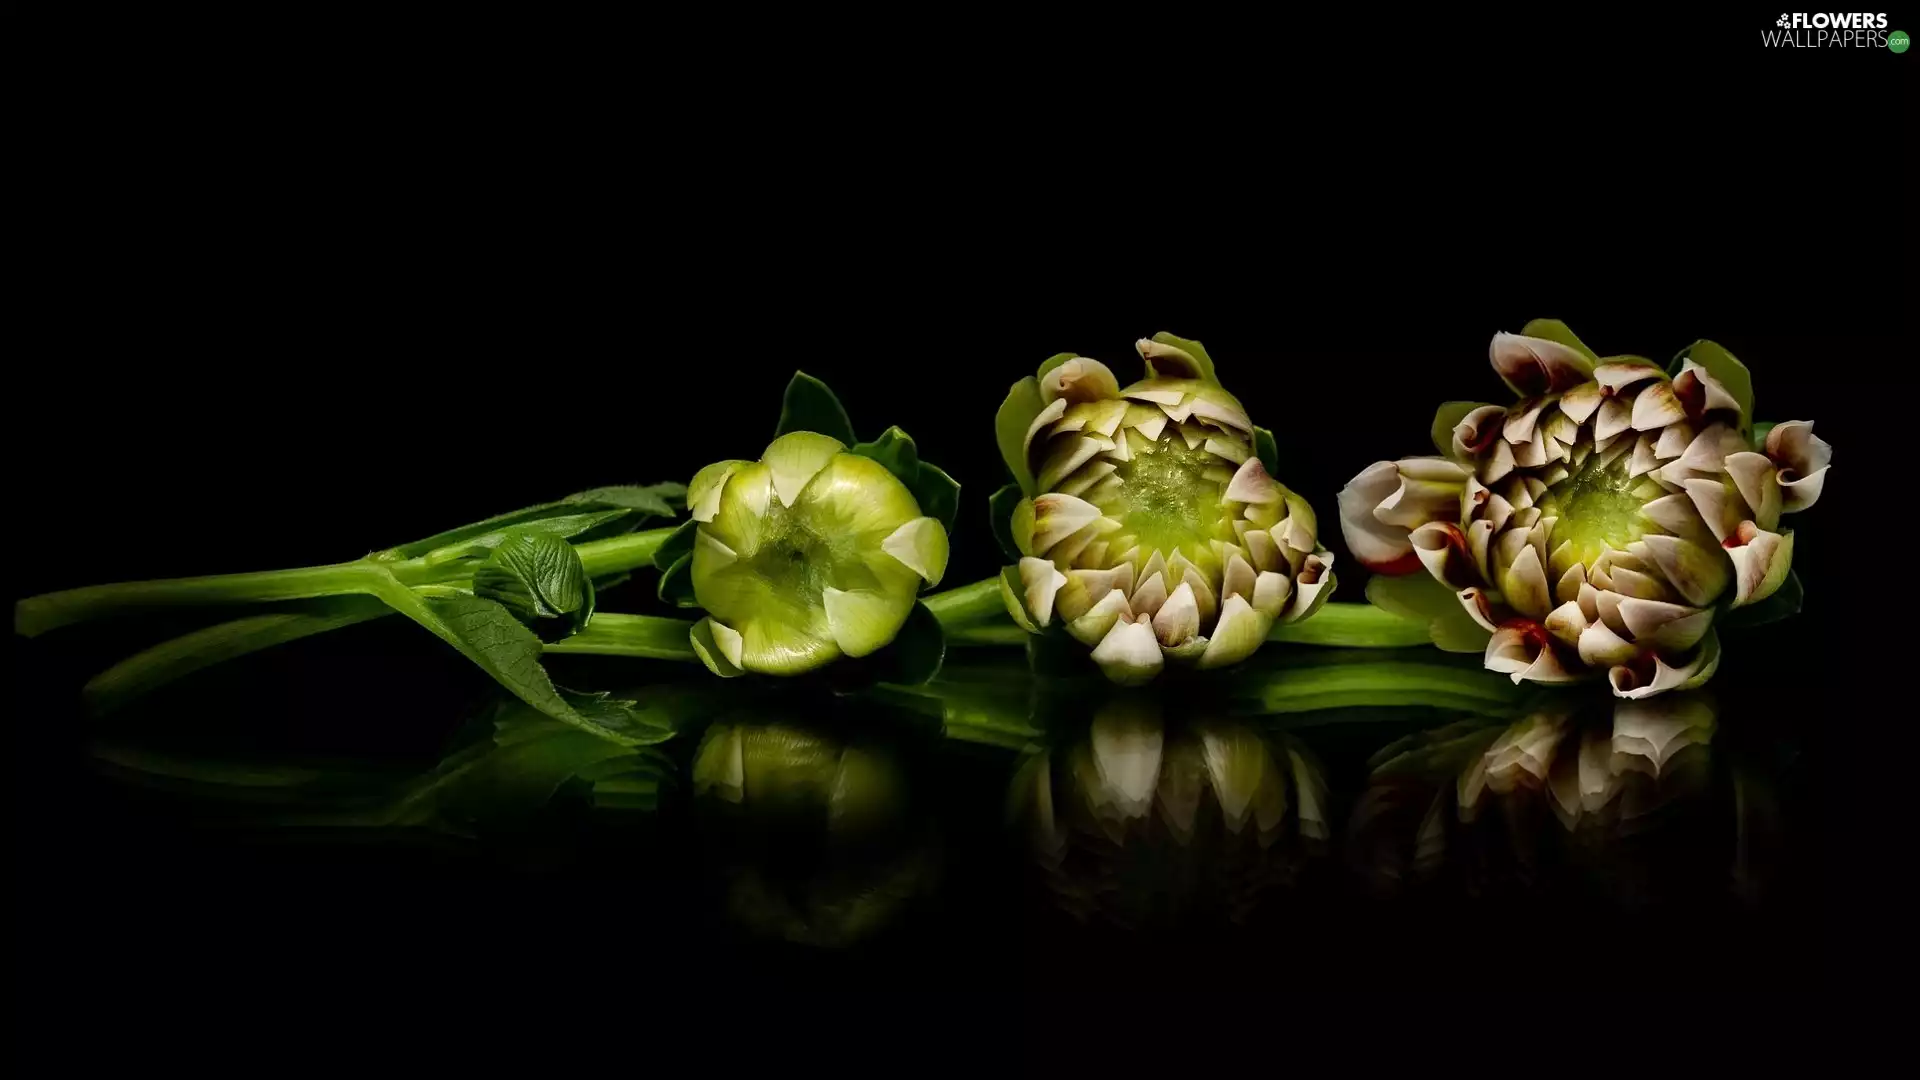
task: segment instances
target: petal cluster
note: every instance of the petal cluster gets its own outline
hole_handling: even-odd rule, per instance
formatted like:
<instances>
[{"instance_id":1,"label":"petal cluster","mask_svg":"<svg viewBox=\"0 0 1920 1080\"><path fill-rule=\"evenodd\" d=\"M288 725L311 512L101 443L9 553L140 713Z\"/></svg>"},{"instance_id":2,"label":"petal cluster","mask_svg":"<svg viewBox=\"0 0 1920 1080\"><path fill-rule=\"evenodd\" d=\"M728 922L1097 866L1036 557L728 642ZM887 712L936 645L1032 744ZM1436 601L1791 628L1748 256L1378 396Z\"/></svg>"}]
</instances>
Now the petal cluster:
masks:
<instances>
[{"instance_id":1,"label":"petal cluster","mask_svg":"<svg viewBox=\"0 0 1920 1080\"><path fill-rule=\"evenodd\" d=\"M707 663L724 675L742 671L785 676L812 670L841 656L863 657L889 644L909 617L922 583L937 584L948 561L948 537L940 521L925 515L907 487L881 463L851 451L835 437L795 430L774 440L758 462L728 461L705 467L689 484L688 503L696 525L691 568L693 595L710 616L694 626L693 645Z\"/></svg>"},{"instance_id":2,"label":"petal cluster","mask_svg":"<svg viewBox=\"0 0 1920 1080\"><path fill-rule=\"evenodd\" d=\"M1275 624L1310 615L1332 590L1331 554L1318 545L1312 508L1270 476L1258 450L1259 433L1238 401L1211 378L1211 364L1196 357L1197 345L1164 336L1136 343L1150 376L1123 389L1109 367L1088 357L1059 357L1040 371L1033 412L1010 453L1009 467L1029 482L1028 495L1013 510L1008 529L1021 557L1002 577L1015 620L1036 631L1056 625L1090 648L1092 657L1113 681L1128 685L1150 681L1170 662L1212 668L1238 663L1256 650Z\"/></svg>"},{"instance_id":3,"label":"petal cluster","mask_svg":"<svg viewBox=\"0 0 1920 1080\"><path fill-rule=\"evenodd\" d=\"M1617 695L1633 699L1702 684L1718 666L1715 611L1758 602L1782 586L1791 567L1793 533L1780 530L1781 515L1808 508L1820 497L1831 453L1806 421L1784 422L1756 436L1749 427L1748 407L1721 378L1746 372L1710 342L1697 344L1673 376L1639 357L1595 358L1582 347L1549 338L1498 333L1489 348L1492 365L1521 398L1511 405L1458 403L1442 408L1434 436L1442 455L1376 462L1354 478L1338 495L1343 532L1356 558L1379 574L1426 572L1454 592L1465 611L1488 633L1485 664L1520 681L1568 682L1604 671ZM1723 357L1716 374L1692 355Z\"/></svg>"}]
</instances>

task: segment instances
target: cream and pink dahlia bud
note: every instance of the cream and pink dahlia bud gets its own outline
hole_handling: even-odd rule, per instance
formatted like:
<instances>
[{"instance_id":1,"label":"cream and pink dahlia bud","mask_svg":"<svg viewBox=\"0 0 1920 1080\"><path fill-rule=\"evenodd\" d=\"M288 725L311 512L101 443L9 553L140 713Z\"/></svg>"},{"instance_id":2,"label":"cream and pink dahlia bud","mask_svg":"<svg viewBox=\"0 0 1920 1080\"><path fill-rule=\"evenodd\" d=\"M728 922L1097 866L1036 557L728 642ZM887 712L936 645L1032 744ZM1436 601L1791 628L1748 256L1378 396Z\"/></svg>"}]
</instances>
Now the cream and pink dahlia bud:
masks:
<instances>
[{"instance_id":1,"label":"cream and pink dahlia bud","mask_svg":"<svg viewBox=\"0 0 1920 1080\"><path fill-rule=\"evenodd\" d=\"M1718 664L1715 613L1764 600L1782 586L1791 569L1793 534L1780 528L1780 516L1813 506L1824 485L1831 449L1801 420L1754 431L1747 369L1713 342L1699 341L1683 353L1673 374L1639 357L1598 358L1560 323L1536 320L1523 335L1497 334L1489 350L1492 365L1521 398L1510 406L1459 402L1441 406L1432 435L1440 455L1374 463L1338 494L1343 531L1355 558L1379 574L1425 572L1454 592L1465 612L1488 633L1485 664L1520 681L1565 682L1604 672L1618 695L1633 698L1704 684Z\"/></svg>"},{"instance_id":2,"label":"cream and pink dahlia bud","mask_svg":"<svg viewBox=\"0 0 1920 1080\"><path fill-rule=\"evenodd\" d=\"M1211 360L1201 345L1163 333L1137 343L1148 377L1123 388L1107 365L1087 357L1058 355L1013 388L997 419L1001 447L1020 489L1006 491L1004 533L1020 560L1002 576L1011 614L1037 633L1057 627L1090 648L1092 658L1116 683L1135 684L1152 680L1168 663L1213 668L1237 663L1255 652L1275 624L1303 619L1330 595L1332 555L1318 544L1312 508L1270 476L1274 441L1215 379Z\"/></svg>"}]
</instances>

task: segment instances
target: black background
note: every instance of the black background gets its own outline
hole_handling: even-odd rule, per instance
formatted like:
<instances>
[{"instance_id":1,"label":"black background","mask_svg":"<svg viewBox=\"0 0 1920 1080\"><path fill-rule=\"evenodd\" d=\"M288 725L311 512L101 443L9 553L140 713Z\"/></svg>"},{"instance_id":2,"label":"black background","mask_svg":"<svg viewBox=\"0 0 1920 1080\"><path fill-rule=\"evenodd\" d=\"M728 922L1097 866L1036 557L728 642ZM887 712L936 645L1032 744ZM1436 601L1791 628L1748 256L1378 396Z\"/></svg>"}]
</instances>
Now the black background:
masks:
<instances>
[{"instance_id":1,"label":"black background","mask_svg":"<svg viewBox=\"0 0 1920 1080\"><path fill-rule=\"evenodd\" d=\"M81 109L82 125L53 130L11 367L16 594L86 583L329 562L591 485L686 478L709 459L754 455L770 433L786 376L801 367L836 387L863 437L898 422L964 486L952 582L995 571L983 499L1004 480L989 429L1005 387L1055 351L1080 350L1132 375L1132 340L1162 329L1206 341L1224 381L1277 436L1284 481L1312 500L1343 569L1340 600L1362 599L1335 526L1334 491L1371 460L1420 452L1437 401L1498 395L1486 339L1541 315L1563 319L1599 351L1666 358L1699 336L1719 340L1753 369L1762 419L1815 419L1837 454L1825 501L1797 524L1806 613L1723 670L1759 723L1797 748L1793 884L1759 915L1715 905L1632 915L1305 905L1306 930L1260 939L1289 973L1248 972L1235 942L1065 940L981 879L950 883L940 912L879 951L824 957L729 943L658 868L699 856L671 837L652 864L526 871L462 851L264 844L143 819L80 767L84 728L67 695L101 660L88 643L17 644L16 809L26 971L48 1020L70 1019L106 984L178 1033L244 1016L297 1027L493 1000L526 985L634 999L779 986L1023 991L1040 1000L1099 985L1432 991L1528 982L1646 988L1634 958L1677 954L1651 980L1781 991L1818 984L1825 905L1863 898L1835 804L1868 768L1846 726L1890 721L1857 674L1899 542L1881 514L1911 392L1911 54L1760 55L1759 44L1647 42L1582 53L1508 36L1338 64L1294 44L1224 79L1218 65L991 64L908 94L909 58L777 78L742 55L654 64L628 80L596 69L533 73L514 63L315 65L307 79L176 67ZM224 708L234 744L394 764L430 761L486 686L409 627L373 626L258 660L235 690L171 695L158 715ZM958 806L974 788L996 765L972 758L941 780ZM1696 941L1647 945L1697 913Z\"/></svg>"}]
</instances>

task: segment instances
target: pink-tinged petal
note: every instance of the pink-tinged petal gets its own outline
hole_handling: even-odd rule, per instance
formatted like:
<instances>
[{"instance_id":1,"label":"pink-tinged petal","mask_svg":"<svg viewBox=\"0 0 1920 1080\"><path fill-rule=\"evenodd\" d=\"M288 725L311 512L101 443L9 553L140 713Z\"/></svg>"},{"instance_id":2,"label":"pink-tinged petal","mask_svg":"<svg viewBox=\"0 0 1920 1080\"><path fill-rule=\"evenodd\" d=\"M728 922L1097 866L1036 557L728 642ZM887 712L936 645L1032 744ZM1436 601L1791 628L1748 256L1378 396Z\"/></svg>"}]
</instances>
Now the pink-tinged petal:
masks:
<instances>
[{"instance_id":1,"label":"pink-tinged petal","mask_svg":"<svg viewBox=\"0 0 1920 1080\"><path fill-rule=\"evenodd\" d=\"M1690 479L1683 486L1705 525L1718 541L1723 542L1734 533L1745 512L1736 492L1730 491L1726 484L1716 479Z\"/></svg>"},{"instance_id":2,"label":"pink-tinged petal","mask_svg":"<svg viewBox=\"0 0 1920 1080\"><path fill-rule=\"evenodd\" d=\"M1664 461L1680 457L1696 437L1695 429L1689 424L1683 421L1662 428L1653 448L1655 456Z\"/></svg>"},{"instance_id":3,"label":"pink-tinged petal","mask_svg":"<svg viewBox=\"0 0 1920 1080\"><path fill-rule=\"evenodd\" d=\"M1274 571L1263 571L1257 576L1252 599L1254 609L1271 618L1277 618L1282 612L1286 600L1292 589L1292 580L1285 575Z\"/></svg>"},{"instance_id":4,"label":"pink-tinged petal","mask_svg":"<svg viewBox=\"0 0 1920 1080\"><path fill-rule=\"evenodd\" d=\"M1513 676L1515 682L1527 681L1552 684L1577 682L1588 674L1582 670L1570 670L1562 662L1556 649L1549 647L1541 648L1529 668Z\"/></svg>"},{"instance_id":5,"label":"pink-tinged petal","mask_svg":"<svg viewBox=\"0 0 1920 1080\"><path fill-rule=\"evenodd\" d=\"M1077 640L1089 647L1096 645L1109 633L1115 623L1122 620L1131 622L1133 618L1125 593L1115 588L1079 616L1067 622L1068 632Z\"/></svg>"},{"instance_id":6,"label":"pink-tinged petal","mask_svg":"<svg viewBox=\"0 0 1920 1080\"><path fill-rule=\"evenodd\" d=\"M1479 575L1467 550L1465 534L1456 526L1448 522L1431 522L1413 531L1409 538L1417 555L1429 573L1438 581L1456 590L1479 579Z\"/></svg>"},{"instance_id":7,"label":"pink-tinged petal","mask_svg":"<svg viewBox=\"0 0 1920 1080\"><path fill-rule=\"evenodd\" d=\"M1635 396L1632 415L1633 428L1643 432L1652 431L1685 419L1685 410L1669 383L1661 381L1648 385Z\"/></svg>"},{"instance_id":8,"label":"pink-tinged petal","mask_svg":"<svg viewBox=\"0 0 1920 1080\"><path fill-rule=\"evenodd\" d=\"M1765 599L1783 584L1791 568L1793 545L1793 533L1778 534L1759 530L1750 522L1742 524L1738 533L1725 549L1733 564L1736 593L1733 606L1739 607Z\"/></svg>"},{"instance_id":9,"label":"pink-tinged petal","mask_svg":"<svg viewBox=\"0 0 1920 1080\"><path fill-rule=\"evenodd\" d=\"M1066 572L1067 582L1058 592L1055 602L1055 609L1063 620L1077 619L1115 589L1126 591L1131 586L1132 568L1129 563L1109 569L1074 569Z\"/></svg>"},{"instance_id":10,"label":"pink-tinged petal","mask_svg":"<svg viewBox=\"0 0 1920 1080\"><path fill-rule=\"evenodd\" d=\"M1489 640L1483 658L1483 664L1486 669L1517 676L1532 666L1534 658L1534 650L1529 648L1528 638L1521 630L1509 627L1496 629Z\"/></svg>"},{"instance_id":11,"label":"pink-tinged petal","mask_svg":"<svg viewBox=\"0 0 1920 1080\"><path fill-rule=\"evenodd\" d=\"M1566 391L1559 400L1560 411L1577 424L1583 424L1597 411L1604 399L1603 389L1597 381L1589 381Z\"/></svg>"},{"instance_id":12,"label":"pink-tinged petal","mask_svg":"<svg viewBox=\"0 0 1920 1080\"><path fill-rule=\"evenodd\" d=\"M1239 466L1225 492L1225 498L1239 502L1267 504L1278 502L1284 497L1284 491L1267 473L1258 457L1249 457Z\"/></svg>"},{"instance_id":13,"label":"pink-tinged petal","mask_svg":"<svg viewBox=\"0 0 1920 1080\"><path fill-rule=\"evenodd\" d=\"M1323 594L1334 581L1330 572L1333 559L1332 553L1319 551L1308 557L1296 578L1293 597L1280 621L1290 623L1298 621L1312 614L1324 598Z\"/></svg>"},{"instance_id":14,"label":"pink-tinged petal","mask_svg":"<svg viewBox=\"0 0 1920 1080\"><path fill-rule=\"evenodd\" d=\"M1638 643L1659 645L1664 642L1685 642L1677 647L1682 649L1692 644L1705 629L1696 630L1697 624L1689 620L1702 613L1711 616L1711 612L1669 602L1621 596L1617 601L1617 624Z\"/></svg>"},{"instance_id":15,"label":"pink-tinged petal","mask_svg":"<svg viewBox=\"0 0 1920 1080\"><path fill-rule=\"evenodd\" d=\"M1627 663L1638 654L1638 647L1621 637L1603 623L1592 623L1583 630L1578 645L1579 654L1583 662L1592 668L1605 668Z\"/></svg>"},{"instance_id":16,"label":"pink-tinged petal","mask_svg":"<svg viewBox=\"0 0 1920 1080\"><path fill-rule=\"evenodd\" d=\"M1032 538L1033 551L1044 553L1071 535L1100 519L1103 515L1097 506L1070 495L1053 493L1040 496L1033 501L1034 523Z\"/></svg>"},{"instance_id":17,"label":"pink-tinged petal","mask_svg":"<svg viewBox=\"0 0 1920 1080\"><path fill-rule=\"evenodd\" d=\"M1783 501L1775 466L1769 458L1762 454L1751 452L1742 452L1727 456L1726 468L1742 498L1752 511L1751 518L1762 531L1772 531L1777 527Z\"/></svg>"},{"instance_id":18,"label":"pink-tinged petal","mask_svg":"<svg viewBox=\"0 0 1920 1080\"><path fill-rule=\"evenodd\" d=\"M1257 573L1253 566L1237 553L1230 553L1227 559L1222 581L1221 594L1222 600L1238 595L1251 599L1257 578Z\"/></svg>"},{"instance_id":19,"label":"pink-tinged petal","mask_svg":"<svg viewBox=\"0 0 1920 1080\"><path fill-rule=\"evenodd\" d=\"M1660 375L1659 369L1649 364L1633 362L1602 363L1593 370L1594 378L1608 396L1615 396L1624 388Z\"/></svg>"},{"instance_id":20,"label":"pink-tinged petal","mask_svg":"<svg viewBox=\"0 0 1920 1080\"><path fill-rule=\"evenodd\" d=\"M1548 615L1543 624L1547 631L1569 647L1577 647L1581 636L1589 624L1576 601L1569 601L1558 606Z\"/></svg>"},{"instance_id":21,"label":"pink-tinged petal","mask_svg":"<svg viewBox=\"0 0 1920 1080\"><path fill-rule=\"evenodd\" d=\"M1618 666L1609 671L1609 680L1616 696L1638 700L1672 690L1692 689L1707 682L1717 669L1721 657L1716 637L1710 633L1703 640L1691 658L1682 666L1673 666L1657 654L1652 657L1653 670L1651 679L1645 678L1630 666Z\"/></svg>"},{"instance_id":22,"label":"pink-tinged petal","mask_svg":"<svg viewBox=\"0 0 1920 1080\"><path fill-rule=\"evenodd\" d=\"M1489 496L1483 508L1483 516L1495 532L1504 530L1512 517L1514 510L1512 503L1504 496L1496 493Z\"/></svg>"},{"instance_id":23,"label":"pink-tinged petal","mask_svg":"<svg viewBox=\"0 0 1920 1080\"><path fill-rule=\"evenodd\" d=\"M1112 682L1124 686L1140 685L1152 680L1164 666L1164 658L1149 621L1143 616L1132 622L1117 621L1105 637L1092 651L1090 656Z\"/></svg>"},{"instance_id":24,"label":"pink-tinged petal","mask_svg":"<svg viewBox=\"0 0 1920 1080\"><path fill-rule=\"evenodd\" d=\"M1161 645L1169 648L1178 647L1198 635L1200 622L1198 606L1192 589L1183 582L1153 616L1152 624L1155 636Z\"/></svg>"},{"instance_id":25,"label":"pink-tinged petal","mask_svg":"<svg viewBox=\"0 0 1920 1080\"><path fill-rule=\"evenodd\" d=\"M1656 565L1669 583L1687 602L1696 606L1707 606L1724 591L1731 579L1731 564L1718 545L1704 546L1672 536L1649 534L1642 540Z\"/></svg>"},{"instance_id":26,"label":"pink-tinged petal","mask_svg":"<svg viewBox=\"0 0 1920 1080\"><path fill-rule=\"evenodd\" d=\"M1503 591L1510 606L1528 618L1538 620L1545 618L1552 606L1551 596L1543 564L1537 549L1531 544L1520 551L1503 578Z\"/></svg>"},{"instance_id":27,"label":"pink-tinged petal","mask_svg":"<svg viewBox=\"0 0 1920 1080\"><path fill-rule=\"evenodd\" d=\"M1118 398L1119 385L1112 371L1100 361L1084 357L1075 357L1055 367L1039 380L1043 403L1051 404L1055 399L1064 399L1070 402L1080 402Z\"/></svg>"},{"instance_id":28,"label":"pink-tinged petal","mask_svg":"<svg viewBox=\"0 0 1920 1080\"><path fill-rule=\"evenodd\" d=\"M1464 461L1475 458L1500 437L1507 409L1496 405L1487 405L1473 409L1452 429L1451 446L1455 458Z\"/></svg>"},{"instance_id":29,"label":"pink-tinged petal","mask_svg":"<svg viewBox=\"0 0 1920 1080\"><path fill-rule=\"evenodd\" d=\"M1223 391L1204 390L1196 394L1192 402L1192 416L1214 423L1218 426L1233 428L1251 434L1253 427L1250 418L1239 404L1226 396Z\"/></svg>"},{"instance_id":30,"label":"pink-tinged petal","mask_svg":"<svg viewBox=\"0 0 1920 1080\"><path fill-rule=\"evenodd\" d=\"M1697 415L1720 411L1739 414L1739 403L1723 385L1702 366L1689 359L1683 363L1683 371L1674 380L1675 391L1686 404L1690 413Z\"/></svg>"},{"instance_id":31,"label":"pink-tinged petal","mask_svg":"<svg viewBox=\"0 0 1920 1080\"><path fill-rule=\"evenodd\" d=\"M1787 421L1775 425L1768 433L1765 444L1766 454L1778 464L1782 472L1797 477L1807 477L1825 470L1831 461L1831 446L1823 440L1813 435L1813 423L1806 421Z\"/></svg>"},{"instance_id":32,"label":"pink-tinged petal","mask_svg":"<svg viewBox=\"0 0 1920 1080\"><path fill-rule=\"evenodd\" d=\"M1471 587L1460 591L1455 595L1463 608L1476 623L1491 633L1497 631L1501 628L1495 619L1491 603L1483 589L1476 587Z\"/></svg>"},{"instance_id":33,"label":"pink-tinged petal","mask_svg":"<svg viewBox=\"0 0 1920 1080\"><path fill-rule=\"evenodd\" d=\"M1591 359L1571 348L1551 340L1506 333L1495 333L1490 344L1489 355L1493 367L1510 388L1520 395L1543 395L1567 390L1589 380L1593 370Z\"/></svg>"},{"instance_id":34,"label":"pink-tinged petal","mask_svg":"<svg viewBox=\"0 0 1920 1080\"><path fill-rule=\"evenodd\" d=\"M1527 399L1506 410L1502 433L1504 441L1517 446L1533 440L1542 414L1551 402L1545 399Z\"/></svg>"},{"instance_id":35,"label":"pink-tinged petal","mask_svg":"<svg viewBox=\"0 0 1920 1080\"><path fill-rule=\"evenodd\" d=\"M1633 407L1631 399L1616 397L1607 397L1602 403L1594 423L1594 436L1597 445L1633 428L1632 413Z\"/></svg>"},{"instance_id":36,"label":"pink-tinged petal","mask_svg":"<svg viewBox=\"0 0 1920 1080\"><path fill-rule=\"evenodd\" d=\"M1819 500L1829 468L1824 467L1804 476L1800 476L1782 468L1777 475L1782 497L1781 513L1795 513L1808 508Z\"/></svg>"},{"instance_id":37,"label":"pink-tinged petal","mask_svg":"<svg viewBox=\"0 0 1920 1080\"><path fill-rule=\"evenodd\" d=\"M1055 598L1067 581L1067 577L1050 562L1044 559L1028 557L1020 560L1019 572L1024 593L1025 606L1037 626L1044 627L1050 624Z\"/></svg>"},{"instance_id":38,"label":"pink-tinged petal","mask_svg":"<svg viewBox=\"0 0 1920 1080\"><path fill-rule=\"evenodd\" d=\"M1716 544L1720 541L1707 527L1691 498L1684 494L1674 494L1650 501L1642 507L1642 513L1649 521L1673 535L1701 544Z\"/></svg>"},{"instance_id":39,"label":"pink-tinged petal","mask_svg":"<svg viewBox=\"0 0 1920 1080\"><path fill-rule=\"evenodd\" d=\"M1352 480L1339 492L1336 500L1344 536L1349 548L1361 563L1377 573L1404 574L1420 567L1409 541L1407 529L1386 524L1376 517L1374 511L1384 500L1398 490L1400 483L1398 468L1394 462L1382 461L1370 466Z\"/></svg>"}]
</instances>

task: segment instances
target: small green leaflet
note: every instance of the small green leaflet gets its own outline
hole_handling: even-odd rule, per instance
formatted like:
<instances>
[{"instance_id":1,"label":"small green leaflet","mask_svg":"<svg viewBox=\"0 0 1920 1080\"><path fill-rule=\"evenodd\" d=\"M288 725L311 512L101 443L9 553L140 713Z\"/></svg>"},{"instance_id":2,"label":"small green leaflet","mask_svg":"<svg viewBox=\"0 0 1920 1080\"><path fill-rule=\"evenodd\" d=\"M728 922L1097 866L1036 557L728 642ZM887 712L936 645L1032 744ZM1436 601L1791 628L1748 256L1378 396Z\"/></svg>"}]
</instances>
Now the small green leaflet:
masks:
<instances>
[{"instance_id":1,"label":"small green leaflet","mask_svg":"<svg viewBox=\"0 0 1920 1080\"><path fill-rule=\"evenodd\" d=\"M1453 592L1424 572L1416 572L1402 576L1373 575L1367 584L1366 594L1368 601L1387 611L1407 617L1428 620L1430 638L1442 651L1471 653L1485 650L1490 633L1466 612Z\"/></svg>"},{"instance_id":2,"label":"small green leaflet","mask_svg":"<svg viewBox=\"0 0 1920 1080\"><path fill-rule=\"evenodd\" d=\"M1013 384L996 415L996 441L1011 476L1028 496L1034 494L1035 479L1026 461L1025 444L1027 430L1043 409L1038 380L1030 376Z\"/></svg>"},{"instance_id":3,"label":"small green leaflet","mask_svg":"<svg viewBox=\"0 0 1920 1080\"><path fill-rule=\"evenodd\" d=\"M663 483L645 487L619 486L591 489L556 501L522 508L390 549L381 555L392 560L412 558L459 544L476 544L481 547L492 547L514 527L540 522L542 528L562 536L572 536L596 527L625 519L625 525L636 526L650 516L672 516L686 492L683 484Z\"/></svg>"},{"instance_id":4,"label":"small green leaflet","mask_svg":"<svg viewBox=\"0 0 1920 1080\"><path fill-rule=\"evenodd\" d=\"M856 442L849 416L835 394L820 380L802 372L796 372L786 390L775 437L795 431L809 431L832 437L849 446Z\"/></svg>"},{"instance_id":5,"label":"small green leaflet","mask_svg":"<svg viewBox=\"0 0 1920 1080\"><path fill-rule=\"evenodd\" d=\"M620 485L595 488L568 496L562 502L568 504L583 504L638 511L656 517L671 517L685 504L686 485L673 482L663 482L648 486Z\"/></svg>"},{"instance_id":6,"label":"small green leaflet","mask_svg":"<svg viewBox=\"0 0 1920 1080\"><path fill-rule=\"evenodd\" d=\"M1011 522L1015 509L1024 496L1018 484L1007 484L994 493L989 500L989 515L993 533L1007 559L1017 562L1022 556L1013 536Z\"/></svg>"},{"instance_id":7,"label":"small green leaflet","mask_svg":"<svg viewBox=\"0 0 1920 1080\"><path fill-rule=\"evenodd\" d=\"M473 576L474 595L499 602L523 623L531 627L557 620L559 637L586 627L594 609L594 590L576 550L563 539L548 533L519 531L503 539Z\"/></svg>"},{"instance_id":8,"label":"small green leaflet","mask_svg":"<svg viewBox=\"0 0 1920 1080\"><path fill-rule=\"evenodd\" d=\"M960 486L945 472L932 464L919 459L915 442L900 427L892 426L874 441L853 446L851 452L871 459L881 464L907 487L924 514L938 520L943 528L951 532L957 511Z\"/></svg>"}]
</instances>

